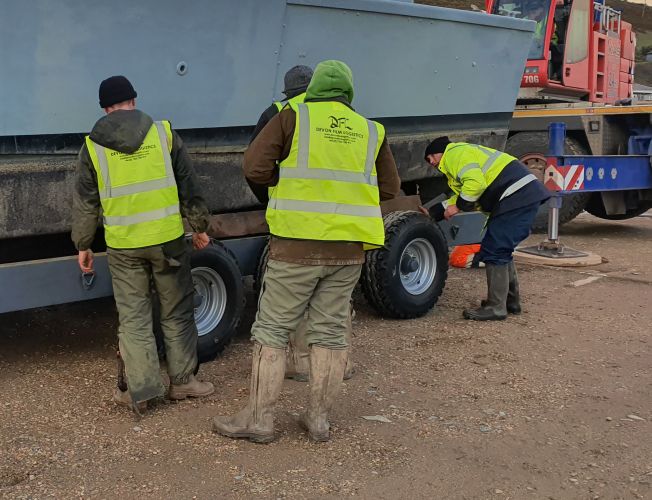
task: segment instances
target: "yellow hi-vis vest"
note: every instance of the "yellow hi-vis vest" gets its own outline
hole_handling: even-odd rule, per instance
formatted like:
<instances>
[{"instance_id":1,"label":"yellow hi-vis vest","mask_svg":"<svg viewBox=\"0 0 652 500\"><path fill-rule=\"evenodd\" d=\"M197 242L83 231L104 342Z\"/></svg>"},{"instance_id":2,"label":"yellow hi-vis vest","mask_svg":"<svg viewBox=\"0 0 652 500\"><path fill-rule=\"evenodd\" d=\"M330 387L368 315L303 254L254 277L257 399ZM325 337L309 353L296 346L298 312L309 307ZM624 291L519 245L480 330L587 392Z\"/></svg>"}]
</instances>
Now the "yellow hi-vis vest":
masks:
<instances>
[{"instance_id":1,"label":"yellow hi-vis vest","mask_svg":"<svg viewBox=\"0 0 652 500\"><path fill-rule=\"evenodd\" d=\"M274 104L279 112L287 105L293 103L303 103L305 98L306 93L304 92L284 102L280 101L275 101Z\"/></svg>"},{"instance_id":2,"label":"yellow hi-vis vest","mask_svg":"<svg viewBox=\"0 0 652 500\"><path fill-rule=\"evenodd\" d=\"M455 204L459 195L464 200L470 202L478 201L486 189L497 177L508 164L517 159L510 155L494 149L479 145L463 143L451 143L446 148L439 165L439 171L446 175L449 187L455 194L443 204L447 206ZM500 199L507 197L528 183L536 180L536 176L531 174L519 180L505 190Z\"/></svg>"},{"instance_id":3,"label":"yellow hi-vis vest","mask_svg":"<svg viewBox=\"0 0 652 500\"><path fill-rule=\"evenodd\" d=\"M172 134L169 122L163 121L154 123L149 130L140 148L132 154L128 154L106 148L94 142L87 135L86 143L97 177L99 193L103 213L106 243L108 247L121 249L145 247L164 243L180 237L184 231L180 212L178 192L171 161Z\"/></svg>"},{"instance_id":4,"label":"yellow hi-vis vest","mask_svg":"<svg viewBox=\"0 0 652 500\"><path fill-rule=\"evenodd\" d=\"M289 104L296 114L296 124L289 155L279 165L279 183L269 189L269 200L266 216L271 234L285 238L330 241L342 241L363 242L365 249L384 245L384 230L380 207L375 161L385 134L383 126L378 123L368 120L341 103L332 101Z\"/></svg>"}]
</instances>

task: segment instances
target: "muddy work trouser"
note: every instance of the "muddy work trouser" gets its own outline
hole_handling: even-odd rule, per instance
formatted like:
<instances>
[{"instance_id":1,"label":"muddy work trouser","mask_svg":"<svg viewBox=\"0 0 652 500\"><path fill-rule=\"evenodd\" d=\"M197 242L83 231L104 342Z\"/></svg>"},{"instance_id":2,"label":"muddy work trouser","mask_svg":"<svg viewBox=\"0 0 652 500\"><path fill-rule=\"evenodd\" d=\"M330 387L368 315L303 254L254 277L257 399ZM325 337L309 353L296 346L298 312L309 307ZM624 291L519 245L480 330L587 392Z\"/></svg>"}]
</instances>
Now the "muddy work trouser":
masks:
<instances>
[{"instance_id":1,"label":"muddy work trouser","mask_svg":"<svg viewBox=\"0 0 652 500\"><path fill-rule=\"evenodd\" d=\"M297 375L308 375L310 363L310 348L307 342L306 335L306 330L309 319L307 312L296 330L290 334L289 341L289 348L287 354L286 377L294 378ZM351 354L352 350L352 318L354 314L353 306L351 305L345 332L345 340L348 345L349 354L345 376L351 376L353 372L353 363Z\"/></svg>"},{"instance_id":2,"label":"muddy work trouser","mask_svg":"<svg viewBox=\"0 0 652 500\"><path fill-rule=\"evenodd\" d=\"M128 388L133 400L139 402L163 396L165 391L161 381L157 348L153 330L152 305L152 284L156 291L160 305L160 323L164 338L168 372L172 384L186 383L195 370L197 363L197 332L194 320L193 301L194 290L190 270L190 253L186 242L181 238L164 244L140 249L107 249L108 260L119 317L119 350L124 361Z\"/></svg>"},{"instance_id":3,"label":"muddy work trouser","mask_svg":"<svg viewBox=\"0 0 652 500\"><path fill-rule=\"evenodd\" d=\"M265 346L276 348L285 348L291 333L295 332L307 311L306 336L307 344L330 349L345 349L348 345L346 338L347 321L349 317L351 295L360 275L362 265L323 265L315 266L296 264L273 260L269 260L264 277L255 323L252 328L252 335L256 341Z\"/></svg>"}]
</instances>

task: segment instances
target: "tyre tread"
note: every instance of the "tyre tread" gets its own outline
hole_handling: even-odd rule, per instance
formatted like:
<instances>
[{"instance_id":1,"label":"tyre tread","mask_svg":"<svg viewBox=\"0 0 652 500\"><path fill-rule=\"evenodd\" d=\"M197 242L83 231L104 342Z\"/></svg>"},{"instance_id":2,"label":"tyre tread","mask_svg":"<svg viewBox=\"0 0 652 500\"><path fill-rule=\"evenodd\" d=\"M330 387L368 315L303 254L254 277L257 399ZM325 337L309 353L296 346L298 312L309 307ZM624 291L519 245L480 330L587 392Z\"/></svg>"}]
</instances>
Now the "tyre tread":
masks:
<instances>
[{"instance_id":1,"label":"tyre tread","mask_svg":"<svg viewBox=\"0 0 652 500\"><path fill-rule=\"evenodd\" d=\"M416 221L427 218L425 215L415 212L392 212L384 217L385 235L385 248L367 252L366 261L364 265L361 279L363 292L368 302L383 316L400 319L408 319L415 318L427 313L437 302L443 291L448 271L448 262L438 262L438 269L440 285L424 307L417 311L406 311L397 306L388 293L391 286L387 279L388 269L392 264L389 260L389 254L394 245L399 234ZM433 224L445 245L445 237L438 225Z\"/></svg>"},{"instance_id":2,"label":"tyre tread","mask_svg":"<svg viewBox=\"0 0 652 500\"><path fill-rule=\"evenodd\" d=\"M207 353L199 353L199 362L202 363L214 360L219 355L220 355L231 342L233 337L238 330L242 317L242 312L244 309L246 301L246 297L244 293L242 293L241 302L241 306L236 310L240 311L240 314L235 314L228 335L224 336L217 342L212 345L212 349ZM236 255L228 248L220 242L215 240L211 240L211 245L220 249L234 261L235 265L239 267ZM243 283L243 278L241 274L239 280Z\"/></svg>"}]
</instances>

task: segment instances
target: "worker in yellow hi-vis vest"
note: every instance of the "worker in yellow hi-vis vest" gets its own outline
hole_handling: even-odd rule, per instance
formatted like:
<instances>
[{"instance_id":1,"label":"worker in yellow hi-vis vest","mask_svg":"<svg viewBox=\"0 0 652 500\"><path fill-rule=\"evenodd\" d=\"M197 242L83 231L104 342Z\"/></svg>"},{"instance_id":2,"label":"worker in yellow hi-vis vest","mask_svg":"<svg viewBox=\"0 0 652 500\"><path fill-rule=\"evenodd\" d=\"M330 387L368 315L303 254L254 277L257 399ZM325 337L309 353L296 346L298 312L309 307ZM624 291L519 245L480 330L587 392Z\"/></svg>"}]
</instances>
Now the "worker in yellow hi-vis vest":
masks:
<instances>
[{"instance_id":1,"label":"worker in yellow hi-vis vest","mask_svg":"<svg viewBox=\"0 0 652 500\"><path fill-rule=\"evenodd\" d=\"M285 351L289 335L296 330L307 310L306 338L310 349L310 400L301 423L314 441L327 441L330 436L329 414L341 387L348 356L346 333L351 294L359 278L366 249L384 245L384 230L379 201L396 197L400 188L400 179L381 124L367 119L352 109L353 91L352 73L347 65L339 61L324 61L317 66L307 90L304 103L291 103L272 119L245 152L244 165L245 176L255 183L269 186L269 199L266 215L271 234L268 265L263 280L256 319L251 331L254 341L251 389L246 407L236 415L214 417L213 430L231 438L247 438L255 442L268 442L274 440L274 406L282 387L285 370Z\"/></svg>"},{"instance_id":2,"label":"worker in yellow hi-vis vest","mask_svg":"<svg viewBox=\"0 0 652 500\"><path fill-rule=\"evenodd\" d=\"M99 91L100 105L106 113L94 126L80 151L73 194L73 219L72 238L79 252L79 264L82 272L91 272L93 268L92 244L101 214L103 221L108 260L119 318L119 347L126 371L127 391L116 390L113 400L140 413L146 409L148 401L164 395L167 389L162 384L152 322L151 283L155 287L160 303L160 322L164 337L168 372L170 377L169 398L174 399L205 396L213 392L213 385L195 380L194 373L197 366L197 335L193 309L194 291L190 271L190 251L184 237L183 215L193 229L193 246L200 250L208 245L208 210L200 194L198 180L182 141L166 121L154 122L149 116L135 108L136 91L125 76L114 76L102 81Z\"/></svg>"},{"instance_id":3,"label":"worker in yellow hi-vis vest","mask_svg":"<svg viewBox=\"0 0 652 500\"><path fill-rule=\"evenodd\" d=\"M427 147L424 153L424 159L447 178L448 185L453 194L449 199L430 208L430 214L436 220L449 219L461 212L481 210L489 215L478 259L485 264L487 283L487 298L481 302L481 307L463 310L463 314L466 319L482 321L489 320L504 320L508 313L519 314L521 310L518 281L512 254L517 245L529 235L531 225L539 208L550 196L547 190L534 174L530 173L526 166L510 155L481 145L451 142L447 136L435 138Z\"/></svg>"},{"instance_id":4,"label":"worker in yellow hi-vis vest","mask_svg":"<svg viewBox=\"0 0 652 500\"><path fill-rule=\"evenodd\" d=\"M296 65L286 72L284 79L284 88L283 93L287 99L280 101L275 101L267 108L261 114L252 134L250 140L251 144L271 119L279 113L285 105L291 102L298 103L302 103L305 97L305 93L313 74L313 70L309 66L301 65ZM261 204L267 204L268 200L268 191L266 186L258 185L246 178L249 187Z\"/></svg>"}]
</instances>

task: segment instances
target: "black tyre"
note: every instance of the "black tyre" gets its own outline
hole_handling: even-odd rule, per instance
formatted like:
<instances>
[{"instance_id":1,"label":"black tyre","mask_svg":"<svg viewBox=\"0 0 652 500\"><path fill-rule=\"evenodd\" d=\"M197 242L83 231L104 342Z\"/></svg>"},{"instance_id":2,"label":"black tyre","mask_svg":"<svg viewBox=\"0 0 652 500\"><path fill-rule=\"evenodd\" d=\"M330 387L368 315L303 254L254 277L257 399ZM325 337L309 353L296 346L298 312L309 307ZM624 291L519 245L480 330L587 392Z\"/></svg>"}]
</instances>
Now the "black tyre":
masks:
<instances>
[{"instance_id":1,"label":"black tyre","mask_svg":"<svg viewBox=\"0 0 652 500\"><path fill-rule=\"evenodd\" d=\"M548 151L548 134L544 132L520 132L509 138L506 145L506 152L518 158L543 182L546 163L545 157ZM583 211L591 196L589 192L570 195L563 195L562 204L559 215L559 225L563 224L573 219ZM539 209L532 226L533 232L546 232L548 223L548 203L546 202ZM579 141L571 137L566 137L565 152L572 155L585 155L590 153Z\"/></svg>"},{"instance_id":2,"label":"black tyre","mask_svg":"<svg viewBox=\"0 0 652 500\"><path fill-rule=\"evenodd\" d=\"M607 220L624 220L636 217L646 212L652 207L649 203L639 202L639 205L634 207L627 207L625 214L607 214L600 193L593 193L585 208L588 213L596 217Z\"/></svg>"},{"instance_id":3,"label":"black tyre","mask_svg":"<svg viewBox=\"0 0 652 500\"><path fill-rule=\"evenodd\" d=\"M269 240L263 248L257 262L256 271L254 276L254 280L253 284L255 293L257 297L258 296L262 287L263 279L268 260L269 254Z\"/></svg>"},{"instance_id":4,"label":"black tyre","mask_svg":"<svg viewBox=\"0 0 652 500\"><path fill-rule=\"evenodd\" d=\"M235 257L232 252L218 242L214 242L203 250L193 252L191 259L192 274L195 291L195 319L198 331L198 355L201 362L209 361L215 358L231 340L236 331L244 309L245 296L242 276Z\"/></svg>"},{"instance_id":5,"label":"black tyre","mask_svg":"<svg viewBox=\"0 0 652 500\"><path fill-rule=\"evenodd\" d=\"M448 250L445 238L438 226L428 216L415 212L394 212L384 216L386 239L384 248L367 252L361 280L364 294L367 300L380 315L393 318L415 318L423 315L432 309L444 289L448 268Z\"/></svg>"}]
</instances>

